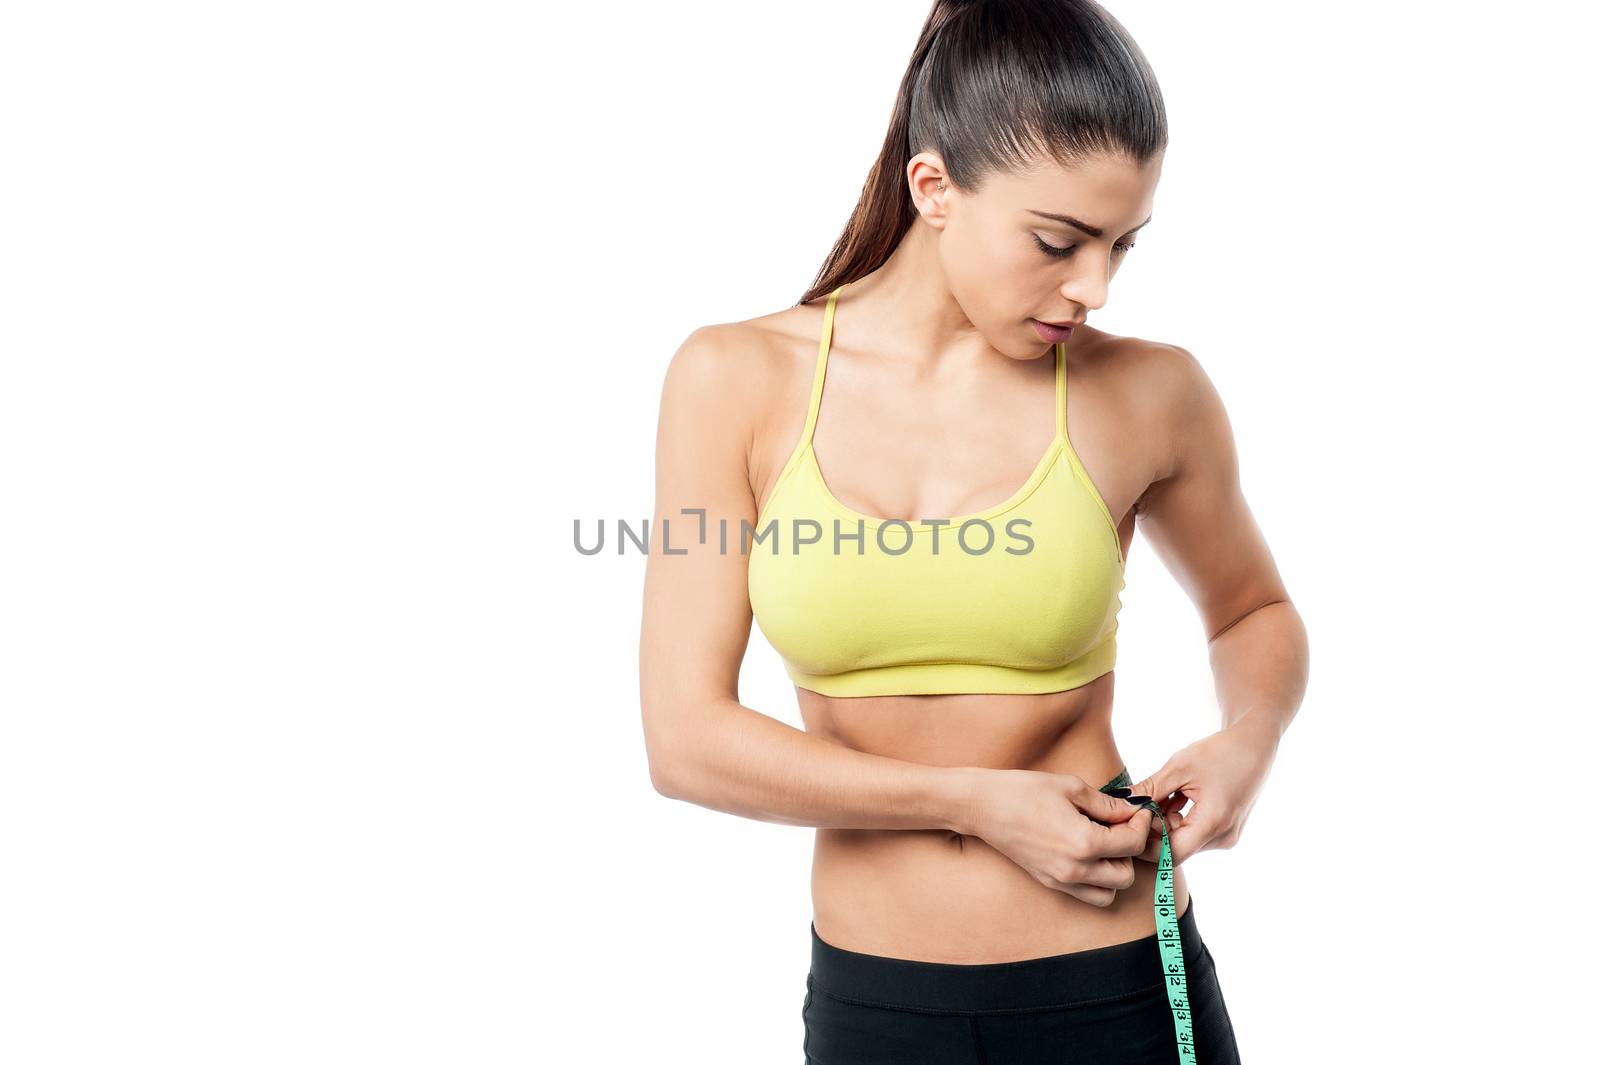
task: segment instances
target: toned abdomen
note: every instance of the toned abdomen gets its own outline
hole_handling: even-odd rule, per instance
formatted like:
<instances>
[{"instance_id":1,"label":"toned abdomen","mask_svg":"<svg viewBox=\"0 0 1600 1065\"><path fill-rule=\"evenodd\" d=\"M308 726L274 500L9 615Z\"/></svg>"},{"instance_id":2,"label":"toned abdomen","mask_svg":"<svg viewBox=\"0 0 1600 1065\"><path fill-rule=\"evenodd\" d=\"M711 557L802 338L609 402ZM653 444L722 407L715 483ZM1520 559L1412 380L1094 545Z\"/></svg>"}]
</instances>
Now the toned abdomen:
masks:
<instances>
[{"instance_id":1,"label":"toned abdomen","mask_svg":"<svg viewBox=\"0 0 1600 1065\"><path fill-rule=\"evenodd\" d=\"M812 875L814 922L822 940L847 950L934 962L982 964L1061 954L1136 939L1156 932L1153 905L1155 863L1135 859L1136 884L1119 891L1111 907L1096 907L1042 884L981 839L940 830L848 830L817 828ZM802 690L801 710L808 731L830 741L875 754L933 765L967 765L1073 774L1098 789L1124 766L1109 729L1113 675L1109 674L1073 691L1027 696L959 695L832 699ZM1187 908L1188 889L1180 866L1174 883L1179 913Z\"/></svg>"}]
</instances>

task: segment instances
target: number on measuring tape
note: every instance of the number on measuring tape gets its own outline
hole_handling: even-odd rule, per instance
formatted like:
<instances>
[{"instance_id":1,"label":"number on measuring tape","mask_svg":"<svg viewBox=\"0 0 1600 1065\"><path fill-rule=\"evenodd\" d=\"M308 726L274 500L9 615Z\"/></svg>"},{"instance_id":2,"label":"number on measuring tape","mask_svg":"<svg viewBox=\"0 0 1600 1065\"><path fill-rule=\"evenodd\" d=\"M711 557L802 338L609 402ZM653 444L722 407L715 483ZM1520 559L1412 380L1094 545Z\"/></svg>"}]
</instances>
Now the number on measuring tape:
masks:
<instances>
[{"instance_id":1,"label":"number on measuring tape","mask_svg":"<svg viewBox=\"0 0 1600 1065\"><path fill-rule=\"evenodd\" d=\"M1180 1060L1186 1065L1197 1065L1181 938L1177 921L1172 856L1167 824L1158 803L1152 800L1144 805L1161 824L1162 836L1153 904L1157 922L1157 940L1166 978L1167 995L1173 1019ZM1125 769L1099 790L1106 792L1112 789L1130 787L1133 781Z\"/></svg>"}]
</instances>

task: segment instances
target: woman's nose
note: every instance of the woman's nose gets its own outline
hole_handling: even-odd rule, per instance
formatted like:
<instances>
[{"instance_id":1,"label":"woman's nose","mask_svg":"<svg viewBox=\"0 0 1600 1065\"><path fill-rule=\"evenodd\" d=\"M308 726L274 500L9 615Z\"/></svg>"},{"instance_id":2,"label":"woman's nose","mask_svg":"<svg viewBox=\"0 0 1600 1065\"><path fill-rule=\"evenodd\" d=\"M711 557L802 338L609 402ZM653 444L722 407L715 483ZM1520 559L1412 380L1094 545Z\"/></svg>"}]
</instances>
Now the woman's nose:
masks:
<instances>
[{"instance_id":1,"label":"woman's nose","mask_svg":"<svg viewBox=\"0 0 1600 1065\"><path fill-rule=\"evenodd\" d=\"M1107 300L1110 277L1109 261L1091 264L1075 264L1076 269L1062 287L1061 292L1066 299L1081 304L1089 310L1096 310L1103 306Z\"/></svg>"}]
</instances>

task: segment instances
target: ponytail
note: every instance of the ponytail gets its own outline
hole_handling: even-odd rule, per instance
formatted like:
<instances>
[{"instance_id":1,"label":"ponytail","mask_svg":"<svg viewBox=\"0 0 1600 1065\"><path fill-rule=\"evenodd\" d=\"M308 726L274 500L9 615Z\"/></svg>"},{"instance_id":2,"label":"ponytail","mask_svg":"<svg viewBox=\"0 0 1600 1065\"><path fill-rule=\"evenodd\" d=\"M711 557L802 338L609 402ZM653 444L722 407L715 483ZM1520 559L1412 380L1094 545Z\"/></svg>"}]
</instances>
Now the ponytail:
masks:
<instances>
[{"instance_id":1,"label":"ponytail","mask_svg":"<svg viewBox=\"0 0 1600 1065\"><path fill-rule=\"evenodd\" d=\"M949 183L975 192L987 173L1019 169L1040 153L1068 165L1095 151L1114 151L1141 165L1167 145L1165 109L1155 77L1127 30L1093 0L934 0L902 78L883 143L849 219L800 304L874 271L886 262L916 218L906 171L913 154L932 149L943 157Z\"/></svg>"}]
</instances>

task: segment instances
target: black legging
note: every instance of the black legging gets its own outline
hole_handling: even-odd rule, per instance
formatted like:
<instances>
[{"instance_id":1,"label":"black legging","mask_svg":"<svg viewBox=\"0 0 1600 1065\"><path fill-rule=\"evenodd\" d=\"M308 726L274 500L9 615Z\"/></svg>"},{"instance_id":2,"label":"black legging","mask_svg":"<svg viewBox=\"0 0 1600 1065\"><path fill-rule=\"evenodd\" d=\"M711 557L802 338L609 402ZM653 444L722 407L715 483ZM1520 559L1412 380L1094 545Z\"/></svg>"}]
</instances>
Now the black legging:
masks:
<instances>
[{"instance_id":1,"label":"black legging","mask_svg":"<svg viewBox=\"0 0 1600 1065\"><path fill-rule=\"evenodd\" d=\"M803 1008L805 1065L1129 1065L1177 1065L1180 1061L1156 936L1062 955L991 964L949 964L891 958L841 949L819 939L813 923L811 966ZM1212 958L1195 925L1193 897L1179 920L1192 1014L1196 1065L1238 1065L1239 1054Z\"/></svg>"}]
</instances>

